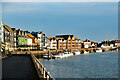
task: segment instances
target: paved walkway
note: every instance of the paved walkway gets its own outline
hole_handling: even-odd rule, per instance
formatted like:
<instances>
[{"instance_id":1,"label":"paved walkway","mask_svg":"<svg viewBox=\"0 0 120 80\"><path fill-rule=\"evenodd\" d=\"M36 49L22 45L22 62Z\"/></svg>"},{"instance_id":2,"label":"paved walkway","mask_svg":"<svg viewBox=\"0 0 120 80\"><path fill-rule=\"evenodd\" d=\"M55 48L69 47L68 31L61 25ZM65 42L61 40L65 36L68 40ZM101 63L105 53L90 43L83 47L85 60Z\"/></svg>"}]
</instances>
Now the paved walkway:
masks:
<instances>
[{"instance_id":1,"label":"paved walkway","mask_svg":"<svg viewBox=\"0 0 120 80\"><path fill-rule=\"evenodd\" d=\"M8 57L2 60L2 78L3 80L6 79L4 80L8 79L11 80L15 79L19 80L17 79L24 80L22 79L27 80L38 80L39 78L37 74L36 70L31 59L30 55L14 55L10 57Z\"/></svg>"}]
</instances>

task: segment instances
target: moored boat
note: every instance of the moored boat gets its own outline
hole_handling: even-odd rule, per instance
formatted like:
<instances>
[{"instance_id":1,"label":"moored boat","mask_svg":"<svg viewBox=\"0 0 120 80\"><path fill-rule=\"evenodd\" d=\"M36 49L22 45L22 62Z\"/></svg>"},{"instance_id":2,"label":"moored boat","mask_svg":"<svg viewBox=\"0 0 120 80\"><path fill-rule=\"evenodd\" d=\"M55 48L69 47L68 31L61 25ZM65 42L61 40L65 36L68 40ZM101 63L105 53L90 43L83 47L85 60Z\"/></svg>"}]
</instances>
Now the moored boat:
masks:
<instances>
[{"instance_id":1,"label":"moored boat","mask_svg":"<svg viewBox=\"0 0 120 80\"><path fill-rule=\"evenodd\" d=\"M89 54L89 51L84 51L84 54Z\"/></svg>"},{"instance_id":2,"label":"moored boat","mask_svg":"<svg viewBox=\"0 0 120 80\"><path fill-rule=\"evenodd\" d=\"M80 55L80 51L76 51L72 53L74 54L72 55Z\"/></svg>"},{"instance_id":3,"label":"moored boat","mask_svg":"<svg viewBox=\"0 0 120 80\"><path fill-rule=\"evenodd\" d=\"M100 52L99 53L104 51L101 50L103 49L96 49L96 52Z\"/></svg>"},{"instance_id":4,"label":"moored boat","mask_svg":"<svg viewBox=\"0 0 120 80\"><path fill-rule=\"evenodd\" d=\"M49 59L53 56L47 54L43 54L43 58L45 59Z\"/></svg>"}]
</instances>

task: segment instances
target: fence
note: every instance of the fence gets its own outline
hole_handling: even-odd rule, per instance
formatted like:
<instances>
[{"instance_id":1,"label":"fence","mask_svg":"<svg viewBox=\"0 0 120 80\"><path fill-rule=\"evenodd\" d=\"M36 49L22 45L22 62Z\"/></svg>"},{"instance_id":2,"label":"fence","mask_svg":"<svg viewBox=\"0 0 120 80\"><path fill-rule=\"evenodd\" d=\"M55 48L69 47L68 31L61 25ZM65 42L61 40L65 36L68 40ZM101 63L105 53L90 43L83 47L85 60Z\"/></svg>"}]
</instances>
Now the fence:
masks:
<instances>
[{"instance_id":1,"label":"fence","mask_svg":"<svg viewBox=\"0 0 120 80\"><path fill-rule=\"evenodd\" d=\"M55 80L46 69L40 62L33 54L30 54L31 56L36 69L40 79L41 78L48 80Z\"/></svg>"}]
</instances>

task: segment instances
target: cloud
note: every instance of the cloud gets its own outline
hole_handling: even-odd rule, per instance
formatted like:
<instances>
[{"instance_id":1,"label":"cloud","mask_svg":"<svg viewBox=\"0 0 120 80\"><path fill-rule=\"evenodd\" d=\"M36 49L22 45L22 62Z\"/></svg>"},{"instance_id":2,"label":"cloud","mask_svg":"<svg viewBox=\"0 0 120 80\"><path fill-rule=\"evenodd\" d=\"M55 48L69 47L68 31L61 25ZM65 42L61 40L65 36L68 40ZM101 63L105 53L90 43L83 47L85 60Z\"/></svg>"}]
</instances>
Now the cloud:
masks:
<instances>
[{"instance_id":1,"label":"cloud","mask_svg":"<svg viewBox=\"0 0 120 80\"><path fill-rule=\"evenodd\" d=\"M119 2L119 0L2 0L2 2Z\"/></svg>"}]
</instances>

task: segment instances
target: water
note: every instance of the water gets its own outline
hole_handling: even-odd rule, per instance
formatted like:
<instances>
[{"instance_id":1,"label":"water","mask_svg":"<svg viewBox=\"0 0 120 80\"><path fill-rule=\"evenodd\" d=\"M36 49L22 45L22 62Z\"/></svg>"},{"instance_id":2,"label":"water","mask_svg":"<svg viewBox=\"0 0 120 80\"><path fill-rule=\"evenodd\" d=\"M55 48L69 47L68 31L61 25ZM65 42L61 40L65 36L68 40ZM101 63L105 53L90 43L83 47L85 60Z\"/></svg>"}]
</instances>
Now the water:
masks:
<instances>
[{"instance_id":1,"label":"water","mask_svg":"<svg viewBox=\"0 0 120 80\"><path fill-rule=\"evenodd\" d=\"M73 56L65 58L52 60L40 60L40 61L46 68L54 78L118 78L118 52L106 52L102 53L92 53L84 55L85 54L74 56Z\"/></svg>"}]
</instances>

